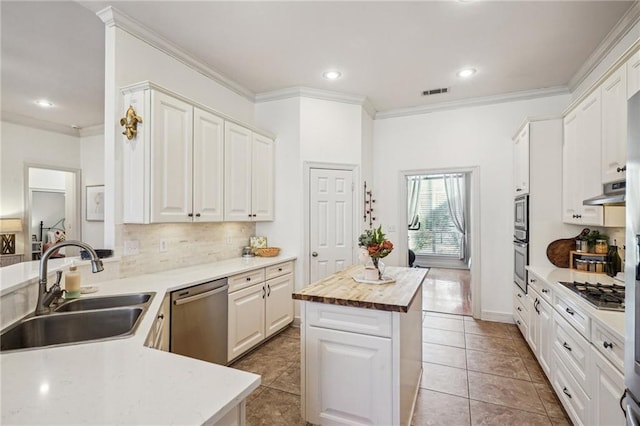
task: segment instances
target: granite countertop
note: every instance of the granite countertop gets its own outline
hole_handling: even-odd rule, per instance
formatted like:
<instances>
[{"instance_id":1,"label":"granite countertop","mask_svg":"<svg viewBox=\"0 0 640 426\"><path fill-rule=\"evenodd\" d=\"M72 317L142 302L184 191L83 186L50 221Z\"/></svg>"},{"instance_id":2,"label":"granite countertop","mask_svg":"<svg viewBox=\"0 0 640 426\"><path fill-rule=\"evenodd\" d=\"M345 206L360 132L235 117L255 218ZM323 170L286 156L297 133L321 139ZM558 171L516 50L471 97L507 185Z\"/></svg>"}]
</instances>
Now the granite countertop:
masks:
<instances>
[{"instance_id":1,"label":"granite countertop","mask_svg":"<svg viewBox=\"0 0 640 426\"><path fill-rule=\"evenodd\" d=\"M352 278L363 271L363 265L355 265L342 271L338 272L299 291L293 293L293 298L299 300L379 310L402 312L407 312L410 305L421 287L423 281L429 269L398 267L387 267L384 275L394 278L396 282L385 284L370 284L358 283Z\"/></svg>"},{"instance_id":2,"label":"granite countertop","mask_svg":"<svg viewBox=\"0 0 640 426\"><path fill-rule=\"evenodd\" d=\"M528 266L527 269L538 276L551 286L554 292L568 298L584 311L595 321L601 325L620 340L624 341L625 337L625 312L603 310L595 308L584 299L563 285L558 282L565 281L571 282L576 281L582 282L587 281L593 283L599 282L603 284L622 284L605 274L588 273L566 268L558 268L547 266Z\"/></svg>"},{"instance_id":3,"label":"granite countertop","mask_svg":"<svg viewBox=\"0 0 640 426\"><path fill-rule=\"evenodd\" d=\"M134 335L127 338L99 342L2 353L0 357L1 381L1 424L192 424L215 423L260 385L260 376L231 368L145 347L144 344L166 293L181 288L295 259L293 256L281 255L271 258L235 259L163 272L97 283L99 291L86 297L154 291L156 293Z\"/></svg>"}]
</instances>

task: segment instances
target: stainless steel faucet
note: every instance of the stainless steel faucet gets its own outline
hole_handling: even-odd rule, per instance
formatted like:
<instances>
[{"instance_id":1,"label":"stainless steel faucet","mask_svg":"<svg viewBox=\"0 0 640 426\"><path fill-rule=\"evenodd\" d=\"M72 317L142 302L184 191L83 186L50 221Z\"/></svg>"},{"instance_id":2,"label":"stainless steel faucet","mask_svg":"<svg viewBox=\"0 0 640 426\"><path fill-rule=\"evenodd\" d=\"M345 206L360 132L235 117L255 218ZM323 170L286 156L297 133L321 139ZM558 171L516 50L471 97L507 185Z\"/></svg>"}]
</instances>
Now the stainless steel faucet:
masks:
<instances>
[{"instance_id":1,"label":"stainless steel faucet","mask_svg":"<svg viewBox=\"0 0 640 426\"><path fill-rule=\"evenodd\" d=\"M93 273L101 272L104 269L102 261L91 246L81 241L73 240L58 242L45 251L41 258L39 266L39 287L37 304L34 314L39 315L45 314L51 312L49 307L54 300L62 296L63 292L59 285L61 280L62 272L58 271L55 284L47 291L48 260L56 250L66 246L76 246L82 248L88 252L91 258L92 270Z\"/></svg>"}]
</instances>

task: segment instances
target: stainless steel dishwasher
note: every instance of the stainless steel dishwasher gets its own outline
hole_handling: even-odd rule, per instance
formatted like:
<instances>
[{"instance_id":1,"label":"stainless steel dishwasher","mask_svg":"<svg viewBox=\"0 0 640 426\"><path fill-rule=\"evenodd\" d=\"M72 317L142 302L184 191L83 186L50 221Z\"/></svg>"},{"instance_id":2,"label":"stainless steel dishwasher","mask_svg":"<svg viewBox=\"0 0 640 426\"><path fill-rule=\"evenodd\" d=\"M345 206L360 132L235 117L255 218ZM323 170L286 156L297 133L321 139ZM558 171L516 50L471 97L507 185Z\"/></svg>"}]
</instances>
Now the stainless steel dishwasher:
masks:
<instances>
[{"instance_id":1,"label":"stainless steel dishwasher","mask_svg":"<svg viewBox=\"0 0 640 426\"><path fill-rule=\"evenodd\" d=\"M226 278L171 292L171 327L170 348L171 352L219 364L226 365L227 361L227 331L228 315L227 294L228 287Z\"/></svg>"}]
</instances>

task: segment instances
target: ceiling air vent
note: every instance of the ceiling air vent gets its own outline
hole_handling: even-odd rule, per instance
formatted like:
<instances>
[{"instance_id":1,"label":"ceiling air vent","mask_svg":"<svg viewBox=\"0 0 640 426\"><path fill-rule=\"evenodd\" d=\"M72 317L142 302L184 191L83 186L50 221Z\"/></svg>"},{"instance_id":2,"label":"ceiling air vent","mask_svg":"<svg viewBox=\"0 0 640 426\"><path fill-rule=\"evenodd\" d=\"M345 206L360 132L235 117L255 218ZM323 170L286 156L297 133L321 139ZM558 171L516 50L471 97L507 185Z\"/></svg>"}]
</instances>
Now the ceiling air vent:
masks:
<instances>
[{"instance_id":1,"label":"ceiling air vent","mask_svg":"<svg viewBox=\"0 0 640 426\"><path fill-rule=\"evenodd\" d=\"M448 93L450 89L446 88L438 88L436 89L426 90L422 92L423 97L424 96L428 96L432 95Z\"/></svg>"}]
</instances>

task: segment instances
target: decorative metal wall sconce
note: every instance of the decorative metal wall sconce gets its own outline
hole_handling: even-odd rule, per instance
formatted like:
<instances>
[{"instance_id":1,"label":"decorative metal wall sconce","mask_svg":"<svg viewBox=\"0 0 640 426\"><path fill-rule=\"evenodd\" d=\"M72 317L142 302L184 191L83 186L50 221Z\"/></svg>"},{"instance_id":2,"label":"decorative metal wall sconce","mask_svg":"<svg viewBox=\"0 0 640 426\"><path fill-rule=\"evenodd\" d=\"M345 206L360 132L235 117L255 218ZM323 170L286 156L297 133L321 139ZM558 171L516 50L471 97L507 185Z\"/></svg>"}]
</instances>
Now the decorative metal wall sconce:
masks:
<instances>
[{"instance_id":1,"label":"decorative metal wall sconce","mask_svg":"<svg viewBox=\"0 0 640 426\"><path fill-rule=\"evenodd\" d=\"M126 128L122 134L130 140L134 139L137 134L137 124L143 121L141 117L137 115L135 111L131 105L130 105L126 112L125 117L120 119L120 124Z\"/></svg>"},{"instance_id":2,"label":"decorative metal wall sconce","mask_svg":"<svg viewBox=\"0 0 640 426\"><path fill-rule=\"evenodd\" d=\"M364 185L364 212L363 219L365 223L368 221L369 227L372 227L373 223L376 219L373 215L373 210L374 212L373 205L376 200L372 198L372 191L367 189L367 184L365 180Z\"/></svg>"}]
</instances>

